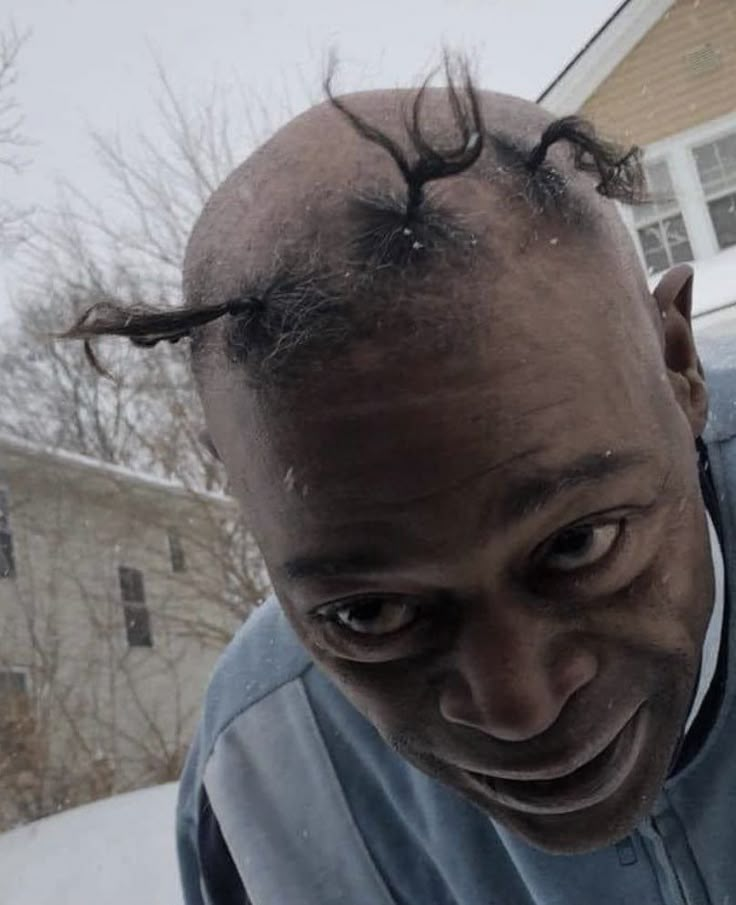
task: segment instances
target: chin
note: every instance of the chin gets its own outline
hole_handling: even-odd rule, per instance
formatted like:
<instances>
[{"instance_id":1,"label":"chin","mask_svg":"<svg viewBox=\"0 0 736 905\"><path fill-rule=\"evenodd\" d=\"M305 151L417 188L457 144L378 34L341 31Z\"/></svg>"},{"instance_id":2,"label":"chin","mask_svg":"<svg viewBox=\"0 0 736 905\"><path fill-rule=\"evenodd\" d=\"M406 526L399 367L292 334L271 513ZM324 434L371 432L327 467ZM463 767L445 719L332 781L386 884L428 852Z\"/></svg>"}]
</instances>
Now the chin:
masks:
<instances>
[{"instance_id":1,"label":"chin","mask_svg":"<svg viewBox=\"0 0 736 905\"><path fill-rule=\"evenodd\" d=\"M563 815L539 817L509 813L491 812L490 808L486 809L490 816L528 844L548 853L558 855L572 855L589 853L613 845L631 833L650 812L660 787L651 788L643 784L628 789L621 800L614 799L597 807ZM632 801L636 801L637 807L632 807Z\"/></svg>"},{"instance_id":2,"label":"chin","mask_svg":"<svg viewBox=\"0 0 736 905\"><path fill-rule=\"evenodd\" d=\"M454 768L444 771L443 781L448 782L498 823L533 846L553 854L579 854L610 846L629 834L650 812L666 778L678 735L654 718L649 708L643 707L611 745L592 761L570 774L559 779L544 781L504 781ZM664 734L673 737L670 744L662 742Z\"/></svg>"},{"instance_id":3,"label":"chin","mask_svg":"<svg viewBox=\"0 0 736 905\"><path fill-rule=\"evenodd\" d=\"M571 855L587 853L613 845L631 833L651 811L664 781L664 775L652 776L649 770L643 770L640 774L632 776L610 799L590 808L559 815L537 815L507 811L503 812L488 806L484 809L491 817L532 846L552 854Z\"/></svg>"},{"instance_id":4,"label":"chin","mask_svg":"<svg viewBox=\"0 0 736 905\"><path fill-rule=\"evenodd\" d=\"M647 709L643 709L601 763L587 765L565 779L542 783L518 783L515 800L503 784L495 783L485 794L473 777L467 777L462 790L492 818L531 845L552 854L576 855L611 846L625 837L649 814L664 784L676 744L676 735L670 744L662 744L662 728Z\"/></svg>"}]
</instances>

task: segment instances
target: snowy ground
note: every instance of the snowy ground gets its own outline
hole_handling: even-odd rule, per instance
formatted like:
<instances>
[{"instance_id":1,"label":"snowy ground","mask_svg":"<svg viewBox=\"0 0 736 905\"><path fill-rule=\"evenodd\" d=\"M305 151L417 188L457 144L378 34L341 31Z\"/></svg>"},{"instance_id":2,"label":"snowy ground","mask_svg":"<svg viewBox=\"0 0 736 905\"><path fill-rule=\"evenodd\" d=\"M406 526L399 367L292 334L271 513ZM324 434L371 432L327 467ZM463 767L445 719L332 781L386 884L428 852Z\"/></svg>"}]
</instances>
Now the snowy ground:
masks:
<instances>
[{"instance_id":1,"label":"snowy ground","mask_svg":"<svg viewBox=\"0 0 736 905\"><path fill-rule=\"evenodd\" d=\"M132 905L181 905L182 901L176 865L174 833L175 784L168 784L119 796L55 815L0 836L0 904L5 905Z\"/></svg>"}]
</instances>

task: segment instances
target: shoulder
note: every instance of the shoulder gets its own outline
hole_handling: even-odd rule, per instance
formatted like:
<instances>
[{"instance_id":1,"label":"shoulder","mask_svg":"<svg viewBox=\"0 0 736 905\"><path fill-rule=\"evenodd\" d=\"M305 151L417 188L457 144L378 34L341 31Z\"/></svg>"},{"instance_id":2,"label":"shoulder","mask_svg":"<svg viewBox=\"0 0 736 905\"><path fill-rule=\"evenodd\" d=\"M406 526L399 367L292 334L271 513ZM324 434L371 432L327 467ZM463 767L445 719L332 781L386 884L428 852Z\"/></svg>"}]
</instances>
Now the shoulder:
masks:
<instances>
[{"instance_id":1,"label":"shoulder","mask_svg":"<svg viewBox=\"0 0 736 905\"><path fill-rule=\"evenodd\" d=\"M200 742L206 748L211 747L220 733L236 718L303 674L312 664L311 658L294 633L275 597L271 597L248 619L236 634L219 659L210 681L205 700L200 729Z\"/></svg>"}]
</instances>

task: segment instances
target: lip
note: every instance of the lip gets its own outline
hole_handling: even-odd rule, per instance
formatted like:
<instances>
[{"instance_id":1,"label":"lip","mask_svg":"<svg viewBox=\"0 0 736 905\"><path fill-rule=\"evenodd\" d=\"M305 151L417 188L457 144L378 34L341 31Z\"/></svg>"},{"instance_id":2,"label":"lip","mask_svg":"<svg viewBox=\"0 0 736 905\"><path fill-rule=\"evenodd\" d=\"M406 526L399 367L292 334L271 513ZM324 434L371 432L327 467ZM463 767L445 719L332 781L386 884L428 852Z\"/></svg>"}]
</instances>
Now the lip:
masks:
<instances>
[{"instance_id":1,"label":"lip","mask_svg":"<svg viewBox=\"0 0 736 905\"><path fill-rule=\"evenodd\" d=\"M475 788L481 788L487 798L489 794L497 803L509 809L534 814L564 814L588 808L610 797L624 781L637 761L643 745L647 721L644 708L640 707L607 745L583 764L551 776L547 775L528 779L509 779L466 771Z\"/></svg>"}]
</instances>

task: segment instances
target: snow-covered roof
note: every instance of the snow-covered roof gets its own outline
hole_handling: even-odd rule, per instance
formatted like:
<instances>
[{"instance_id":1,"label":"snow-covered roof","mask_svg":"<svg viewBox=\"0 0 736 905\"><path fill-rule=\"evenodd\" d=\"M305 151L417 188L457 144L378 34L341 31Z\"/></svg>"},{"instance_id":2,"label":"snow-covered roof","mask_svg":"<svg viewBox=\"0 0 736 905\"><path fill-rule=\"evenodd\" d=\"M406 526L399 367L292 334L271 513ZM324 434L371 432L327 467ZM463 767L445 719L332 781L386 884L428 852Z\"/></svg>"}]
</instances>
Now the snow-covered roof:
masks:
<instances>
[{"instance_id":1,"label":"snow-covered roof","mask_svg":"<svg viewBox=\"0 0 736 905\"><path fill-rule=\"evenodd\" d=\"M136 903L155 905L181 905L182 901L175 854L175 820L176 784L172 783L122 795L63 812L0 835L0 902L5 905L129 905Z\"/></svg>"},{"instance_id":2,"label":"snow-covered roof","mask_svg":"<svg viewBox=\"0 0 736 905\"><path fill-rule=\"evenodd\" d=\"M222 493L206 492L192 489L179 482L140 472L121 466L105 462L83 455L56 448L44 446L6 435L0 434L0 454L3 451L20 456L44 460L53 466L84 472L125 484L162 493L203 500L222 505L236 505L232 498Z\"/></svg>"},{"instance_id":3,"label":"snow-covered roof","mask_svg":"<svg viewBox=\"0 0 736 905\"><path fill-rule=\"evenodd\" d=\"M538 103L555 114L575 113L673 4L674 0L625 0L579 52L537 98Z\"/></svg>"}]
</instances>

